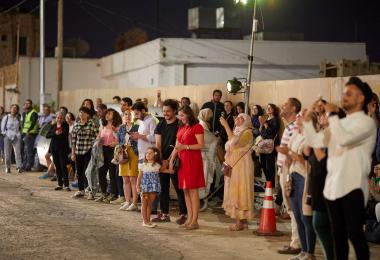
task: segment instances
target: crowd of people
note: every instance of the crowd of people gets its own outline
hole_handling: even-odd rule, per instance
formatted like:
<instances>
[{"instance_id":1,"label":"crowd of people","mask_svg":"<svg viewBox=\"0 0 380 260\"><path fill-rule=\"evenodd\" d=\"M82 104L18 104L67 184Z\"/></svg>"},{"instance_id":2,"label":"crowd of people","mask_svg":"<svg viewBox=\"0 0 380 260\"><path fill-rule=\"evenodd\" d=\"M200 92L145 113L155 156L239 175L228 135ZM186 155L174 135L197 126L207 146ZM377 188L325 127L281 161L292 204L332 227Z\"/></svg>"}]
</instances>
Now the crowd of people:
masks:
<instances>
[{"instance_id":1,"label":"crowd of people","mask_svg":"<svg viewBox=\"0 0 380 260\"><path fill-rule=\"evenodd\" d=\"M51 139L49 150L45 157L48 163L48 170L45 176L54 174L58 184L55 189L71 191L70 180L74 181L78 190L71 197L76 199L83 197L101 203L119 204L122 211L139 211L138 201L141 201L142 226L154 229L159 222L170 222L170 181L178 198L178 217L175 222L186 230L194 230L199 228L200 199L207 197L213 186L223 183L224 193L220 195L226 215L235 220L228 230L237 231L248 229L249 221L254 217L254 179L262 177L276 188L276 205L278 213L290 218L292 232L290 243L277 251L281 254L293 254L292 259L315 259L315 244L319 241L326 259L348 259L348 239L352 242L358 259L369 259L368 241L380 243L380 161L379 100L368 84L353 76L345 85L340 108L320 98L304 110L299 99L290 96L280 107L270 103L264 108L257 104L253 105L249 111L244 111L245 104L240 102L235 105L227 100L222 103L222 91L214 90L212 100L203 104L200 110L185 96L179 101L172 99L161 100L161 93L157 92L157 100L153 106L162 108L162 117L157 117L149 113L148 100L113 97L113 103L119 105L121 113L105 105L99 97L94 104L91 99L85 99L78 111L77 116L62 106L53 118L49 106L45 106L41 116L33 107L32 100L26 100L21 114L18 104L12 105L8 114L0 107L1 131L0 147L4 157L6 174L11 172L11 165L15 160L17 173L31 171L34 163L36 140L44 126L51 125L45 136ZM218 173L224 173L224 178L218 178Z\"/></svg>"}]
</instances>

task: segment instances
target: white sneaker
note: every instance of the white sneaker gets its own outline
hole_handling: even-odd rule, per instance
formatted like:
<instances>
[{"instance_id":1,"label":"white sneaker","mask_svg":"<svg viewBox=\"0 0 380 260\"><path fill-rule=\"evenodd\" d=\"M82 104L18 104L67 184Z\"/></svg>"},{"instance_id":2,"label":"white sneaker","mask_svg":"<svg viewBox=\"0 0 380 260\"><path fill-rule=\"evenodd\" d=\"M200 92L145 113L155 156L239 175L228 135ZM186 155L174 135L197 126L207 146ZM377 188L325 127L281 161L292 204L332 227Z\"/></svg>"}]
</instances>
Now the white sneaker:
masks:
<instances>
[{"instance_id":1,"label":"white sneaker","mask_svg":"<svg viewBox=\"0 0 380 260\"><path fill-rule=\"evenodd\" d=\"M84 196L85 194L85 192L83 191L77 191L73 196L72 194L71 198L79 198Z\"/></svg>"},{"instance_id":2,"label":"white sneaker","mask_svg":"<svg viewBox=\"0 0 380 260\"><path fill-rule=\"evenodd\" d=\"M307 254L304 252L302 252L296 256L289 258L289 260L300 260L307 259Z\"/></svg>"},{"instance_id":3,"label":"white sneaker","mask_svg":"<svg viewBox=\"0 0 380 260\"><path fill-rule=\"evenodd\" d=\"M94 200L94 197L91 191L89 194L88 192L88 195L87 200Z\"/></svg>"},{"instance_id":4,"label":"white sneaker","mask_svg":"<svg viewBox=\"0 0 380 260\"><path fill-rule=\"evenodd\" d=\"M120 204L121 205L125 202L125 198L123 197L119 197L119 198L110 202L110 203L115 205Z\"/></svg>"},{"instance_id":5,"label":"white sneaker","mask_svg":"<svg viewBox=\"0 0 380 260\"><path fill-rule=\"evenodd\" d=\"M133 203L132 202L126 210L127 211L137 211L138 209L138 207Z\"/></svg>"},{"instance_id":6,"label":"white sneaker","mask_svg":"<svg viewBox=\"0 0 380 260\"><path fill-rule=\"evenodd\" d=\"M152 223L147 223L147 224L143 222L142 225L144 227L153 228L157 227L157 225Z\"/></svg>"},{"instance_id":7,"label":"white sneaker","mask_svg":"<svg viewBox=\"0 0 380 260\"><path fill-rule=\"evenodd\" d=\"M130 204L129 202L125 202L119 209L120 210L125 211L129 208Z\"/></svg>"}]
</instances>

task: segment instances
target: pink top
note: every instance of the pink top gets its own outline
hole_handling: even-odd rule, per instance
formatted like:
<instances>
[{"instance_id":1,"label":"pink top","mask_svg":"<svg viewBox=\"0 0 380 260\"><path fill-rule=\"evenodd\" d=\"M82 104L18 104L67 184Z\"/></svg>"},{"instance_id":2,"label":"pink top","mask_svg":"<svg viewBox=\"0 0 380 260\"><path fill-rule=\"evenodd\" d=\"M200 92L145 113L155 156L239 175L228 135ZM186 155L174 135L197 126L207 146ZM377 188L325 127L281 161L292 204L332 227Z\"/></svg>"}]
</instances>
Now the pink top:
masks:
<instances>
[{"instance_id":1,"label":"pink top","mask_svg":"<svg viewBox=\"0 0 380 260\"><path fill-rule=\"evenodd\" d=\"M109 129L105 127L100 127L100 137L102 141L104 147L105 146L115 147L115 146L118 142L117 135L117 131L115 130Z\"/></svg>"}]
</instances>

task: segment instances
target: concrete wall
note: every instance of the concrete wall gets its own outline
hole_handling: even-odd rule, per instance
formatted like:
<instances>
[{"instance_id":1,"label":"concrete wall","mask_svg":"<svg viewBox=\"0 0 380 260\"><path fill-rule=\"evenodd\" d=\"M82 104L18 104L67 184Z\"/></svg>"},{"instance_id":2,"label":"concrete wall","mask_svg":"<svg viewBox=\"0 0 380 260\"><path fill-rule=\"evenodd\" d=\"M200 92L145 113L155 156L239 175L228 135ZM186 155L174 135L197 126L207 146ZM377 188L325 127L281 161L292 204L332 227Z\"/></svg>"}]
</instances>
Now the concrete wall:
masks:
<instances>
[{"instance_id":1,"label":"concrete wall","mask_svg":"<svg viewBox=\"0 0 380 260\"><path fill-rule=\"evenodd\" d=\"M247 77L247 57L250 46L250 40L191 39L169 39L158 39L147 43L106 57L102 59L102 76L109 80L112 87L118 88L151 87L157 87L178 85L215 84L223 82L234 77ZM323 58L333 62L343 58L348 59L356 59L367 60L365 43L344 43L265 41L256 41L254 49L254 70L253 79L260 81L311 78L319 77L319 63Z\"/></svg>"},{"instance_id":2,"label":"concrete wall","mask_svg":"<svg viewBox=\"0 0 380 260\"><path fill-rule=\"evenodd\" d=\"M252 88L250 99L250 105L256 104L265 105L269 103L281 104L289 97L298 97L302 102L305 108L321 96L328 101L339 104L345 83L349 78L338 78L322 78L293 80L271 81L254 82ZM171 87L153 88L126 88L109 91L109 89L81 89L70 91L62 91L60 94L60 102L76 112L78 106L81 104L83 99L101 97L105 103L111 103L113 95L126 96L130 97L134 100L138 98L148 98L149 103L153 104L155 100L158 88L161 92L162 99L172 98L179 99L184 96L190 97L192 101L200 106L205 102L211 100L213 89L219 89L223 91L223 100L231 100L236 103L243 100L243 94L233 95L227 93L224 84L212 84L208 85L192 85ZM376 93L380 94L380 75L368 75L360 77L369 84Z\"/></svg>"},{"instance_id":3,"label":"concrete wall","mask_svg":"<svg viewBox=\"0 0 380 260\"><path fill-rule=\"evenodd\" d=\"M107 81L101 77L99 60L95 59L66 59L65 57L63 64L63 90L70 90L87 88L91 89L108 88ZM32 58L22 57L19 66L20 72L19 85L21 102L26 99L29 98L38 104L39 96L39 82L40 78L39 73L39 58ZM46 58L46 67L45 82L46 92L52 97L46 102L57 101L58 96L57 87L57 61L53 58Z\"/></svg>"}]
</instances>

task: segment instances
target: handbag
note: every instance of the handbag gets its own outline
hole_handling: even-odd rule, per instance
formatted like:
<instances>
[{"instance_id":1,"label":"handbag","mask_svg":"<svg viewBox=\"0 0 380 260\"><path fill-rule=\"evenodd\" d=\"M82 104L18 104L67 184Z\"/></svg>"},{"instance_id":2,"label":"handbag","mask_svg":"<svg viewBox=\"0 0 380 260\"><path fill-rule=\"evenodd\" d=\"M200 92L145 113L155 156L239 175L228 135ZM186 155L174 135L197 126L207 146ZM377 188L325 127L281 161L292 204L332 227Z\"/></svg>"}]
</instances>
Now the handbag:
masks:
<instances>
[{"instance_id":1,"label":"handbag","mask_svg":"<svg viewBox=\"0 0 380 260\"><path fill-rule=\"evenodd\" d=\"M288 198L290 198L292 194L293 188L293 179L291 174L290 173L287 177L287 180L285 181L284 190L285 196Z\"/></svg>"},{"instance_id":2,"label":"handbag","mask_svg":"<svg viewBox=\"0 0 380 260\"><path fill-rule=\"evenodd\" d=\"M128 163L129 159L129 157L127 151L127 147L129 147L125 145L121 145L118 155L119 161L118 159L119 164L124 164Z\"/></svg>"},{"instance_id":3,"label":"handbag","mask_svg":"<svg viewBox=\"0 0 380 260\"><path fill-rule=\"evenodd\" d=\"M180 156L176 156L176 157L173 161L173 169L175 172L179 172L178 171L181 165L181 161L179 157Z\"/></svg>"},{"instance_id":4,"label":"handbag","mask_svg":"<svg viewBox=\"0 0 380 260\"><path fill-rule=\"evenodd\" d=\"M256 146L255 151L259 153L266 154L271 154L274 150L274 140L276 139L277 135L272 139L264 139L260 136L259 135L256 139L255 146Z\"/></svg>"}]
</instances>

